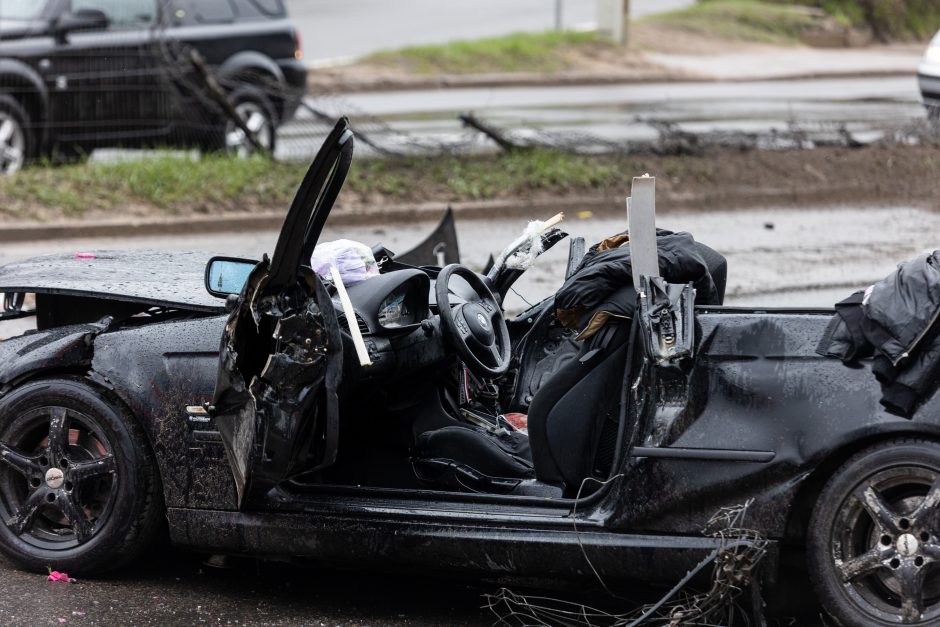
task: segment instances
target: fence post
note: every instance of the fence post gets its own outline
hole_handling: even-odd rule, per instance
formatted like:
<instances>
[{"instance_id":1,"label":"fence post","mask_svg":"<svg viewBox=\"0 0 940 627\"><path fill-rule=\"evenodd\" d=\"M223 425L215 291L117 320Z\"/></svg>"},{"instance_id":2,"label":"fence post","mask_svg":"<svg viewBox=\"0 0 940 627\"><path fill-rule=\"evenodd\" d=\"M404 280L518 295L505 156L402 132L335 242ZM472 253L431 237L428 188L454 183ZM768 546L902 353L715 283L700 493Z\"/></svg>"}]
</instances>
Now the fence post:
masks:
<instances>
[{"instance_id":1,"label":"fence post","mask_svg":"<svg viewBox=\"0 0 940 627\"><path fill-rule=\"evenodd\" d=\"M622 25L620 33L620 43L625 46L629 44L630 14L630 0L622 0L622 16L621 14Z\"/></svg>"},{"instance_id":2,"label":"fence post","mask_svg":"<svg viewBox=\"0 0 940 627\"><path fill-rule=\"evenodd\" d=\"M563 30L563 6L564 0L555 0L555 30L559 31Z\"/></svg>"},{"instance_id":3,"label":"fence post","mask_svg":"<svg viewBox=\"0 0 940 627\"><path fill-rule=\"evenodd\" d=\"M616 44L628 45L629 22L630 16L630 0L597 0L597 13L598 31L608 37Z\"/></svg>"}]
</instances>

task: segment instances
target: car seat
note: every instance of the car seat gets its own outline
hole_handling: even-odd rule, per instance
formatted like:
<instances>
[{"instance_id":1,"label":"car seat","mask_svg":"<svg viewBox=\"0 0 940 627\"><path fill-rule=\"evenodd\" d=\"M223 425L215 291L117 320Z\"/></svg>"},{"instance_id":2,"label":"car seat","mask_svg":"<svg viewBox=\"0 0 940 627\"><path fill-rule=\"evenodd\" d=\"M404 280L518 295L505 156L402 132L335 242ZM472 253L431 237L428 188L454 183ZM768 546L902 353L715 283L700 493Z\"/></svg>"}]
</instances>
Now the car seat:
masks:
<instances>
[{"instance_id":1,"label":"car seat","mask_svg":"<svg viewBox=\"0 0 940 627\"><path fill-rule=\"evenodd\" d=\"M563 488L566 495L574 495L586 477L607 478L614 461L620 418L621 395L625 380L632 320L624 320L608 325L584 344L578 356L553 375L537 392L529 409L528 430L536 478L543 483Z\"/></svg>"}]
</instances>

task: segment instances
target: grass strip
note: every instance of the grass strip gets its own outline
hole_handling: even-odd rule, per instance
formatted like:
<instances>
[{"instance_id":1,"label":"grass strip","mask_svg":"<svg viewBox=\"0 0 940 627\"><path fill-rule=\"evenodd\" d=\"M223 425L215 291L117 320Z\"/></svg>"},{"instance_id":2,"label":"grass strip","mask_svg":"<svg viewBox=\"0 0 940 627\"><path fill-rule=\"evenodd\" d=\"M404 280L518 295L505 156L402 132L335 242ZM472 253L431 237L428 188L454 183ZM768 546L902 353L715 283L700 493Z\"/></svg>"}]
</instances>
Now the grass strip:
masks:
<instances>
[{"instance_id":1,"label":"grass strip","mask_svg":"<svg viewBox=\"0 0 940 627\"><path fill-rule=\"evenodd\" d=\"M783 45L798 44L801 36L815 27L819 21L807 7L792 3L751 0L705 0L687 8L646 17L640 22L715 38Z\"/></svg>"},{"instance_id":2,"label":"grass strip","mask_svg":"<svg viewBox=\"0 0 940 627\"><path fill-rule=\"evenodd\" d=\"M737 149L716 149L702 156L640 155L579 155L550 150L530 150L507 154L356 159L338 205L378 208L389 205L441 204L494 199L540 200L590 198L619 198L629 195L631 178L647 172L658 177L658 190L698 207L697 198L724 198L732 189L759 198L772 191L775 197L787 198L788 189L806 194L807 180L821 203L847 201L846 194L860 196L867 203L911 203L940 196L940 182L935 175L940 159L932 146L887 146L853 150L842 148L783 151L744 151ZM0 222L45 222L61 220L148 218L286 211L307 169L308 163L276 163L260 158L241 160L218 157L195 159L177 154L161 154L156 157L119 163L94 163L55 167L31 167L0 182Z\"/></svg>"},{"instance_id":3,"label":"grass strip","mask_svg":"<svg viewBox=\"0 0 940 627\"><path fill-rule=\"evenodd\" d=\"M597 33L572 31L547 31L540 33L517 33L504 36L477 40L456 41L444 44L407 47L401 49L376 53L365 57L362 61L367 64L383 67L395 67L414 74L427 74L450 73L457 74L478 73L553 72L571 68L574 62L570 57L571 50L584 48L611 47Z\"/></svg>"}]
</instances>

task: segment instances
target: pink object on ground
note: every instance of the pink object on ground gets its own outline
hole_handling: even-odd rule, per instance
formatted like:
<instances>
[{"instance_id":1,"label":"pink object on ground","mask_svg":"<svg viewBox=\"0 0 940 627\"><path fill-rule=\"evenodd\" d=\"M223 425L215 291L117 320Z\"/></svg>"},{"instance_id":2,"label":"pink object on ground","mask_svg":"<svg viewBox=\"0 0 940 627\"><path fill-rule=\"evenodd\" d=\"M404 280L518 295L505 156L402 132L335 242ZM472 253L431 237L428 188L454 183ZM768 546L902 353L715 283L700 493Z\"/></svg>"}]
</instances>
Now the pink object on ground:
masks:
<instances>
[{"instance_id":1,"label":"pink object on ground","mask_svg":"<svg viewBox=\"0 0 940 627\"><path fill-rule=\"evenodd\" d=\"M92 253L87 253L77 252L79 253L75 253L75 258L78 259L94 259L95 255Z\"/></svg>"},{"instance_id":2,"label":"pink object on ground","mask_svg":"<svg viewBox=\"0 0 940 627\"><path fill-rule=\"evenodd\" d=\"M58 582L71 583L75 583L76 579L68 577L68 574L55 571L50 571L46 581Z\"/></svg>"}]
</instances>

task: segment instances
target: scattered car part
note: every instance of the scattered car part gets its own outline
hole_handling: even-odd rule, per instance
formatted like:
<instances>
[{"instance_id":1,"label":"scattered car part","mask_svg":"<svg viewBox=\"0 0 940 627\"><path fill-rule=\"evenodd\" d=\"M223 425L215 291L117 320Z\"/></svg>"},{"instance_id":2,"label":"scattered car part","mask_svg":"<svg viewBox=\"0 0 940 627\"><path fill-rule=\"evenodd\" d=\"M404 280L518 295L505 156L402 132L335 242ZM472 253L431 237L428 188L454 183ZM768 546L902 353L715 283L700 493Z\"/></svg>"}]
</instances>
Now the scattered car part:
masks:
<instances>
[{"instance_id":1,"label":"scattered car part","mask_svg":"<svg viewBox=\"0 0 940 627\"><path fill-rule=\"evenodd\" d=\"M427 238L405 253L394 255L394 261L416 267L425 266L432 266L443 267L452 263L460 263L460 253L452 207L448 207L435 229Z\"/></svg>"}]
</instances>

